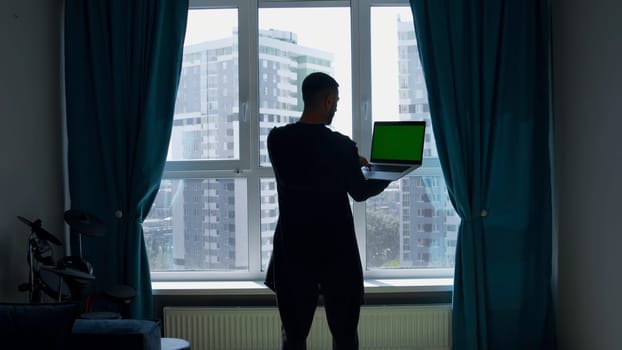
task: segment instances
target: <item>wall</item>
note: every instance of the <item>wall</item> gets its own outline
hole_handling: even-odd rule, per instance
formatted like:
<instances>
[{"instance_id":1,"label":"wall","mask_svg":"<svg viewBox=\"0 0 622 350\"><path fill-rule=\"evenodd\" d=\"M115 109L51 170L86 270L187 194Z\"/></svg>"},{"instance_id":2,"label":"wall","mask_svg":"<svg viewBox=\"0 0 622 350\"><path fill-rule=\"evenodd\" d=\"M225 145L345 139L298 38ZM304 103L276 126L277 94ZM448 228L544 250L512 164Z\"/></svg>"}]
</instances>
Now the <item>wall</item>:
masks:
<instances>
[{"instance_id":1,"label":"wall","mask_svg":"<svg viewBox=\"0 0 622 350\"><path fill-rule=\"evenodd\" d=\"M622 2L615 0L553 0L553 48L554 104L556 129L558 208L558 330L561 350L585 349L622 349L622 252L622 204L622 108L622 20Z\"/></svg>"},{"instance_id":2,"label":"wall","mask_svg":"<svg viewBox=\"0 0 622 350\"><path fill-rule=\"evenodd\" d=\"M17 285L28 280L27 256L29 227L17 220L17 214L32 220L39 218L43 221L43 227L60 239L64 241L63 204L62 151L60 61L61 0L2 0L0 4L0 46L2 50L0 57L0 164L0 264L0 302L28 301L28 293L18 292ZM64 256L62 248L55 251L55 257Z\"/></svg>"}]
</instances>

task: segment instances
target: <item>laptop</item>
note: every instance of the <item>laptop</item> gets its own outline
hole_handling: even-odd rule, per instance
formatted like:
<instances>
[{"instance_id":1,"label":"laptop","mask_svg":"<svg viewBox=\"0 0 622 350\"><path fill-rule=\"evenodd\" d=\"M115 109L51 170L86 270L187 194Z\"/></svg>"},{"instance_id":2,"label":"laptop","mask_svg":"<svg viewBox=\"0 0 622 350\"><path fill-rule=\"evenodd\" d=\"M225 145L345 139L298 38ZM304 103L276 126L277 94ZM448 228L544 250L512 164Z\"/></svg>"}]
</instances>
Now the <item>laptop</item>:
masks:
<instances>
[{"instance_id":1,"label":"laptop","mask_svg":"<svg viewBox=\"0 0 622 350\"><path fill-rule=\"evenodd\" d=\"M412 171L420 167L422 163L425 134L425 121L375 121L373 128L370 157L369 161L372 166L370 170L366 167L361 168L364 176L368 179L378 179L392 181L396 180L406 175Z\"/></svg>"}]
</instances>

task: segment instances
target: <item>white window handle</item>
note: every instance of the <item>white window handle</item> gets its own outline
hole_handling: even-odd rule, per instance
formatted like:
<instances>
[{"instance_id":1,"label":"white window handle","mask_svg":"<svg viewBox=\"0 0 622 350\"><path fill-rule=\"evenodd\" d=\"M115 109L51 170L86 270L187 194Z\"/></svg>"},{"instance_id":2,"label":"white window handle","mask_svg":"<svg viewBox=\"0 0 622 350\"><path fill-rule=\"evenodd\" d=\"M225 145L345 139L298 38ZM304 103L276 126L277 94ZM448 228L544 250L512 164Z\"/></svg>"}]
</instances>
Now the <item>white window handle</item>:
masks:
<instances>
[{"instance_id":1,"label":"white window handle","mask_svg":"<svg viewBox=\"0 0 622 350\"><path fill-rule=\"evenodd\" d=\"M369 119L369 101L364 101L366 102L363 102L361 107L362 111L362 120L365 121Z\"/></svg>"},{"instance_id":2,"label":"white window handle","mask_svg":"<svg viewBox=\"0 0 622 350\"><path fill-rule=\"evenodd\" d=\"M247 102L243 102L242 105L242 109L240 114L241 118L241 121L245 123L248 121L248 104Z\"/></svg>"}]
</instances>

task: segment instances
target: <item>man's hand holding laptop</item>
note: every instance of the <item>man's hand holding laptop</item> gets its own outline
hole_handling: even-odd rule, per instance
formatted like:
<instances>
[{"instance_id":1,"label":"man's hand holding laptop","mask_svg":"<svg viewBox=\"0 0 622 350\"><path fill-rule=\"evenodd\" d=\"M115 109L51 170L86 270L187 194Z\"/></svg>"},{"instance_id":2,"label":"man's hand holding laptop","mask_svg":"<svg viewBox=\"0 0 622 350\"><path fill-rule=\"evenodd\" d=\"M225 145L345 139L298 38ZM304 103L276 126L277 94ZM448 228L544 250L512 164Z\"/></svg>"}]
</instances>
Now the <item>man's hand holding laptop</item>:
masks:
<instances>
[{"instance_id":1,"label":"man's hand holding laptop","mask_svg":"<svg viewBox=\"0 0 622 350\"><path fill-rule=\"evenodd\" d=\"M359 155L359 163L361 167L366 167L370 171L372 166L365 157Z\"/></svg>"}]
</instances>

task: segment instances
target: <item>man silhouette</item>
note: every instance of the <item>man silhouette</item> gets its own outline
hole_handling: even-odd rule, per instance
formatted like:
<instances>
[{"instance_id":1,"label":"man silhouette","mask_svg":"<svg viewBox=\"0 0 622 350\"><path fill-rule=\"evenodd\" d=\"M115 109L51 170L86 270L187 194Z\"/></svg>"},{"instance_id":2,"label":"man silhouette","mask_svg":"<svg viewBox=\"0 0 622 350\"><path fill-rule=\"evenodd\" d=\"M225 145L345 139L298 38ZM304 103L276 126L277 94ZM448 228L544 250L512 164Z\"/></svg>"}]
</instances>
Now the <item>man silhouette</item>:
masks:
<instances>
[{"instance_id":1,"label":"man silhouette","mask_svg":"<svg viewBox=\"0 0 622 350\"><path fill-rule=\"evenodd\" d=\"M265 283L275 292L282 325L282 350L306 349L306 342L320 294L323 298L328 323L333 339L333 350L358 349L357 329L363 294L363 275L348 194L356 201L363 201L382 192L390 182L379 180L365 180L360 167L368 164L366 159L359 156L355 143L349 138L326 127L332 122L339 101L338 84L330 75L322 73L312 73L305 78L302 84L302 93L304 109L298 122L273 129L268 136L267 142L269 154L276 179L280 214L273 240L273 250Z\"/></svg>"}]
</instances>

